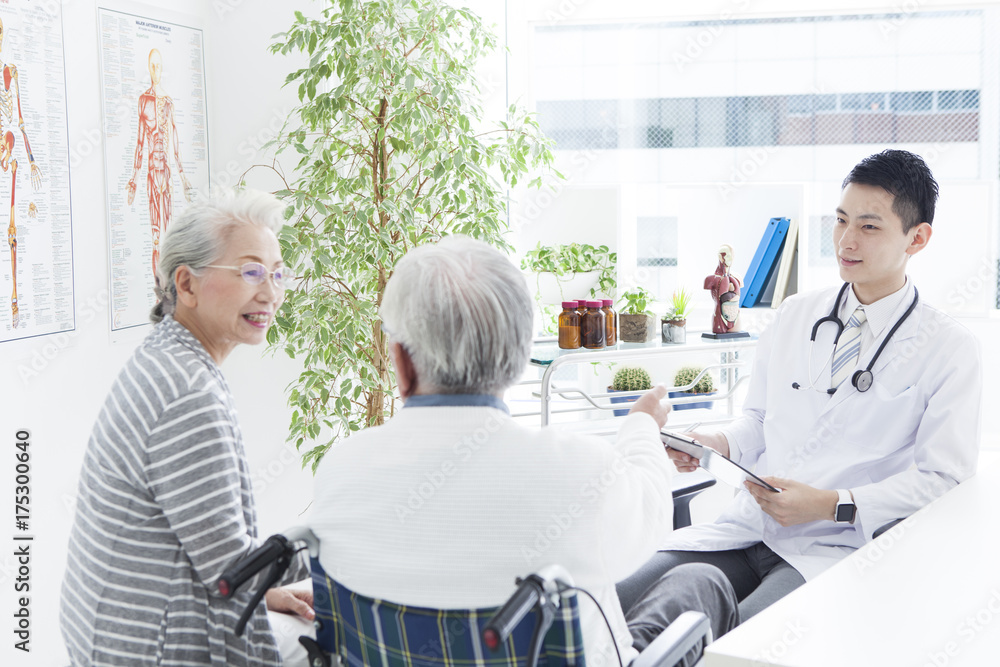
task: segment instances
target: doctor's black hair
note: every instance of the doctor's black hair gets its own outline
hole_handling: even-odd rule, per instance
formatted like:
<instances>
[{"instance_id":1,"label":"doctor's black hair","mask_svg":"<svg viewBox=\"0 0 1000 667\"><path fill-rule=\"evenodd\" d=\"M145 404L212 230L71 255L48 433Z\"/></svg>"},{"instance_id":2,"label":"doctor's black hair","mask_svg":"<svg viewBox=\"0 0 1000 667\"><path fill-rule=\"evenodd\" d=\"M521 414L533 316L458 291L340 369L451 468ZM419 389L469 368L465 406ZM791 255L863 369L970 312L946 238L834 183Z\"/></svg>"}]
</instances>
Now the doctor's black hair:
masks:
<instances>
[{"instance_id":1,"label":"doctor's black hair","mask_svg":"<svg viewBox=\"0 0 1000 667\"><path fill-rule=\"evenodd\" d=\"M856 165L843 181L842 189L851 183L880 187L894 196L892 210L901 219L904 234L922 222L932 224L939 190L938 185L925 161L918 155L903 150L887 149L880 153L869 156Z\"/></svg>"}]
</instances>

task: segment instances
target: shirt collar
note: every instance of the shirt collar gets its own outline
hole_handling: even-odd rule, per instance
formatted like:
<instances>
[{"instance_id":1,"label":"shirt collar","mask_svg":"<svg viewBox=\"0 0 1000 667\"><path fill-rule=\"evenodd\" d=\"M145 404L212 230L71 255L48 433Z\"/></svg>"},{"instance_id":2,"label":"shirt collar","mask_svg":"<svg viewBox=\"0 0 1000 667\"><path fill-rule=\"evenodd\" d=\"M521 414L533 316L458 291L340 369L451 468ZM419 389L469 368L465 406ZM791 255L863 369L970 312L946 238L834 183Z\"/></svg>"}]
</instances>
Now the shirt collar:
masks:
<instances>
[{"instance_id":1,"label":"shirt collar","mask_svg":"<svg viewBox=\"0 0 1000 667\"><path fill-rule=\"evenodd\" d=\"M893 315L899 307L906 295L912 292L912 285L907 276L903 286L895 292L880 299L872 304L864 305L864 310L870 331L876 340L889 324ZM846 299L839 315L842 321L846 322L857 308L861 305L852 288L848 290Z\"/></svg>"},{"instance_id":2,"label":"shirt collar","mask_svg":"<svg viewBox=\"0 0 1000 667\"><path fill-rule=\"evenodd\" d=\"M429 394L425 395L413 395L404 400L404 408L417 407L462 406L491 407L510 414L509 409L502 400L492 395L470 394Z\"/></svg>"}]
</instances>

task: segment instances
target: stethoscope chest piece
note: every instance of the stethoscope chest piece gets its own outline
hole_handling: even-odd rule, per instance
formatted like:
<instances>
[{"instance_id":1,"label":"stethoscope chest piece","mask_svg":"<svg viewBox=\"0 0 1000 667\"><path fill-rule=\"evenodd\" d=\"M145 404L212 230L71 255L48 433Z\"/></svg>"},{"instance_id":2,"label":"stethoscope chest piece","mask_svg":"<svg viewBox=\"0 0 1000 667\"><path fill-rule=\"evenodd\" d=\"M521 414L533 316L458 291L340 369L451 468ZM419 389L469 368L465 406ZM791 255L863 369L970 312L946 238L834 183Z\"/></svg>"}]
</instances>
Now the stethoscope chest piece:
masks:
<instances>
[{"instance_id":1,"label":"stethoscope chest piece","mask_svg":"<svg viewBox=\"0 0 1000 667\"><path fill-rule=\"evenodd\" d=\"M862 370L856 372L853 376L852 383L857 390L858 391L863 393L869 390L873 383L873 373L868 370Z\"/></svg>"}]
</instances>

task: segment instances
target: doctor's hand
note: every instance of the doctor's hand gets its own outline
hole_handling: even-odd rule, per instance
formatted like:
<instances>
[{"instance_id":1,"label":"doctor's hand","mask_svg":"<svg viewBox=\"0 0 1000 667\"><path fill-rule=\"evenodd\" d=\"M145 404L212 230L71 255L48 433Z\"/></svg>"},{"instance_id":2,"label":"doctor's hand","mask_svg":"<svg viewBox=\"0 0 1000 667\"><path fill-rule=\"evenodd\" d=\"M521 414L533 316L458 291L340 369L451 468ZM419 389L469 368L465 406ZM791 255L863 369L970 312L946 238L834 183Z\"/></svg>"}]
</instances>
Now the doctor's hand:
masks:
<instances>
[{"instance_id":1,"label":"doctor's hand","mask_svg":"<svg viewBox=\"0 0 1000 667\"><path fill-rule=\"evenodd\" d=\"M781 489L782 493L776 493L752 482L744 482L745 486L764 512L776 520L781 526L786 527L819 520L833 520L839 493L835 490L817 489L796 481L770 476L762 478L775 487Z\"/></svg>"},{"instance_id":2,"label":"doctor's hand","mask_svg":"<svg viewBox=\"0 0 1000 667\"><path fill-rule=\"evenodd\" d=\"M657 424L661 429L666 423L667 417L671 410L670 404L661 401L667 396L667 388L662 385L658 385L639 397L632 405L629 411L629 414L640 412L646 413L653 417Z\"/></svg>"},{"instance_id":3,"label":"doctor's hand","mask_svg":"<svg viewBox=\"0 0 1000 667\"><path fill-rule=\"evenodd\" d=\"M707 446L721 453L728 458L730 453L728 440L723 433L707 433L689 432L686 435L700 444ZM685 453L667 447L668 457L673 461L677 470L682 473L695 471L699 466L699 461Z\"/></svg>"}]
</instances>

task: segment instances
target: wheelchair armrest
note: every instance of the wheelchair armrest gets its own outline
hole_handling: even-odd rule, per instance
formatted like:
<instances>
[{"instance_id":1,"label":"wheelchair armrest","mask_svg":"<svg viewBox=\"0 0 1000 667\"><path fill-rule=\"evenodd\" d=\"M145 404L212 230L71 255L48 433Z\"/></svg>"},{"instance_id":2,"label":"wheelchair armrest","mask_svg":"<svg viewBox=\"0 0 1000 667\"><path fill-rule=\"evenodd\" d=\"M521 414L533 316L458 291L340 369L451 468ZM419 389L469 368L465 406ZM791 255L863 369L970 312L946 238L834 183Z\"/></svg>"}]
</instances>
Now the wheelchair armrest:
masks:
<instances>
[{"instance_id":1,"label":"wheelchair armrest","mask_svg":"<svg viewBox=\"0 0 1000 667\"><path fill-rule=\"evenodd\" d=\"M674 475L672 483L672 492L674 508L673 521L673 526L675 530L691 525L690 506L690 501L703 490L715 485L716 480L708 471L699 470L681 475Z\"/></svg>"},{"instance_id":2,"label":"wheelchair armrest","mask_svg":"<svg viewBox=\"0 0 1000 667\"><path fill-rule=\"evenodd\" d=\"M687 611L674 620L637 658L630 663L629 667L672 667L682 660L687 653L698 646L704 640L701 646L702 650L712 641L710 620L703 612Z\"/></svg>"},{"instance_id":3,"label":"wheelchair armrest","mask_svg":"<svg viewBox=\"0 0 1000 667\"><path fill-rule=\"evenodd\" d=\"M892 521L882 526L876 530L873 534L873 539L877 538L890 530L898 524L905 520L905 518L901 518Z\"/></svg>"}]
</instances>

